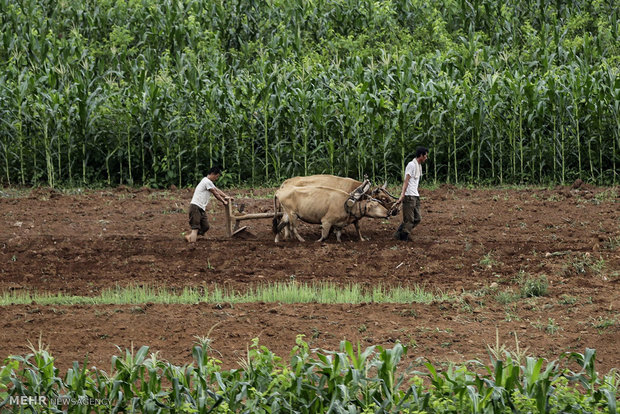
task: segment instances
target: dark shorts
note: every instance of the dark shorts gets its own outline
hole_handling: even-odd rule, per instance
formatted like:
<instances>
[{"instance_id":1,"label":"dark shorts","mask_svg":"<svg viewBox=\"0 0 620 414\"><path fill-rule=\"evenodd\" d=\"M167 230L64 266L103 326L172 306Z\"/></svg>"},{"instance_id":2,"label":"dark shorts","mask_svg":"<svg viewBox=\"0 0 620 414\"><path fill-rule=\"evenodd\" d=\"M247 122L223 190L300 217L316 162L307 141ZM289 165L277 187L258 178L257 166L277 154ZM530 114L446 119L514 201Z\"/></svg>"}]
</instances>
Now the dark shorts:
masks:
<instances>
[{"instance_id":1,"label":"dark shorts","mask_svg":"<svg viewBox=\"0 0 620 414\"><path fill-rule=\"evenodd\" d=\"M204 210L200 208L194 204L190 204L189 211L189 223L192 230L198 230L198 235L204 235L209 229L209 225L207 217Z\"/></svg>"}]
</instances>

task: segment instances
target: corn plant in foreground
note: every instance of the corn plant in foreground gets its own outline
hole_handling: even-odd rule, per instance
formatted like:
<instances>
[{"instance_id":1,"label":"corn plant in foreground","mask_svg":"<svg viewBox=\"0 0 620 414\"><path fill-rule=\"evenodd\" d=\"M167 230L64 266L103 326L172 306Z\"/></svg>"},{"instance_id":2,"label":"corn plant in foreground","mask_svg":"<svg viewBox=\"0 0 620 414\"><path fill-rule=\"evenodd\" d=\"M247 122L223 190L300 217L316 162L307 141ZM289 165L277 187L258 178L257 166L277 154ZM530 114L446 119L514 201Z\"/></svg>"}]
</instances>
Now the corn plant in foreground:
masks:
<instances>
[{"instance_id":1,"label":"corn plant in foreground","mask_svg":"<svg viewBox=\"0 0 620 414\"><path fill-rule=\"evenodd\" d=\"M557 360L546 363L542 358L527 357L522 361L505 351L502 360L494 353L489 366L476 361L471 369L467 366L451 366L442 372L429 362L424 363L426 371L415 371L402 365L408 348L398 343L390 350L377 345L364 349L343 340L338 351L311 350L299 335L287 364L255 339L239 369L223 370L220 361L212 357L211 340L199 337L192 351L194 362L179 367L160 359L145 346L136 351L128 349L122 356L113 356L111 373L76 363L61 377L51 354L40 346L27 356L10 356L0 369L0 408L2 412L97 413L324 413L387 413L616 413L619 375L613 372L601 377L594 368L595 351L587 348L584 354L566 352Z\"/></svg>"}]
</instances>

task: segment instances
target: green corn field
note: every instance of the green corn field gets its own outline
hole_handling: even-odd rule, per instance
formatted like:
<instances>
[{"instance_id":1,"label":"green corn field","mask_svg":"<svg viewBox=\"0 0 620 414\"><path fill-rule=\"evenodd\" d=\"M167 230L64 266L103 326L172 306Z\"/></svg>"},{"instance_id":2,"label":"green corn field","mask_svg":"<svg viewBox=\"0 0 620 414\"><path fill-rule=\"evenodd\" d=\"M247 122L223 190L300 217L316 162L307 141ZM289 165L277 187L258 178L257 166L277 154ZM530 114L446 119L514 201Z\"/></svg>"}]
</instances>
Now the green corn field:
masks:
<instances>
[{"instance_id":1,"label":"green corn field","mask_svg":"<svg viewBox=\"0 0 620 414\"><path fill-rule=\"evenodd\" d=\"M0 0L0 182L4 185L33 186L121 185L182 186L193 184L214 163L226 168L225 184L276 183L289 176L316 173L398 180L417 145L431 148L426 174L434 181L456 183L563 183L578 178L600 184L616 184L620 177L620 41L618 33L618 8L614 0L590 0L521 2L513 0L262 0L257 2L205 0Z\"/></svg>"},{"instance_id":2,"label":"green corn field","mask_svg":"<svg viewBox=\"0 0 620 414\"><path fill-rule=\"evenodd\" d=\"M421 363L422 372L405 367L406 346L397 343L391 350L376 346L363 349L343 340L339 351L311 350L300 335L287 363L254 340L238 369L224 370L213 356L209 338L199 338L192 351L193 363L180 367L161 359L146 346L112 357L112 369L108 372L76 362L63 376L54 365L54 357L40 346L29 355L10 357L0 371L0 408L5 412L138 413L437 413L617 413L618 373L599 376L594 367L595 351L587 348L585 354L567 353L553 361L507 352L496 356L490 349L491 365L478 362L439 370L428 361Z\"/></svg>"}]
</instances>

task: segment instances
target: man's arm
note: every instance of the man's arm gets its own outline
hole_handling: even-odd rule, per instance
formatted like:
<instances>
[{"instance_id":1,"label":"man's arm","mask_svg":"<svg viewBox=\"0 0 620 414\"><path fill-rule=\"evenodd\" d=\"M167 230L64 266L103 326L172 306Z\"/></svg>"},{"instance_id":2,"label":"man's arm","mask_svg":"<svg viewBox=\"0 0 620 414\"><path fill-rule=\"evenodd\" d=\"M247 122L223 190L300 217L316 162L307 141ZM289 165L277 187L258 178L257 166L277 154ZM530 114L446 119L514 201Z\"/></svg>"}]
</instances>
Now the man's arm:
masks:
<instances>
[{"instance_id":1,"label":"man's arm","mask_svg":"<svg viewBox=\"0 0 620 414\"><path fill-rule=\"evenodd\" d=\"M228 203L227 199L231 198L217 188L215 187L214 187L209 190L215 197L217 199L224 205L227 205Z\"/></svg>"},{"instance_id":2,"label":"man's arm","mask_svg":"<svg viewBox=\"0 0 620 414\"><path fill-rule=\"evenodd\" d=\"M223 192L218 188L216 186L215 190L217 190L221 197L225 199L230 198L232 197L230 197Z\"/></svg>"},{"instance_id":3,"label":"man's arm","mask_svg":"<svg viewBox=\"0 0 620 414\"><path fill-rule=\"evenodd\" d=\"M407 174L406 174L404 179L400 197L397 202L402 202L405 196L406 190L408 186L411 175Z\"/></svg>"}]
</instances>

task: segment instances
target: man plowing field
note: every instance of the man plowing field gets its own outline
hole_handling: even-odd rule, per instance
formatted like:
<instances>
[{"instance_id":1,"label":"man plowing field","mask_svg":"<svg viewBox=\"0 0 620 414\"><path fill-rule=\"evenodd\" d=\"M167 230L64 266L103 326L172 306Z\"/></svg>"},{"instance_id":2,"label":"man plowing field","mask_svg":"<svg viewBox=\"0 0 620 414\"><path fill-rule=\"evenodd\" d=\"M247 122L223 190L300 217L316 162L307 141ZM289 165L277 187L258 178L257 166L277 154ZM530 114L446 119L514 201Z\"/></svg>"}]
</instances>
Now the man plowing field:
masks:
<instances>
[{"instance_id":1,"label":"man plowing field","mask_svg":"<svg viewBox=\"0 0 620 414\"><path fill-rule=\"evenodd\" d=\"M209 171L207 176L203 178L194 191L189 210L189 222L191 229L190 234L185 236L185 240L190 243L195 243L198 235L203 235L209 230L210 226L205 211L207 205L210 199L212 193L222 204L226 206L231 198L216 187L214 183L221 177L221 169L217 167L213 167Z\"/></svg>"}]
</instances>

